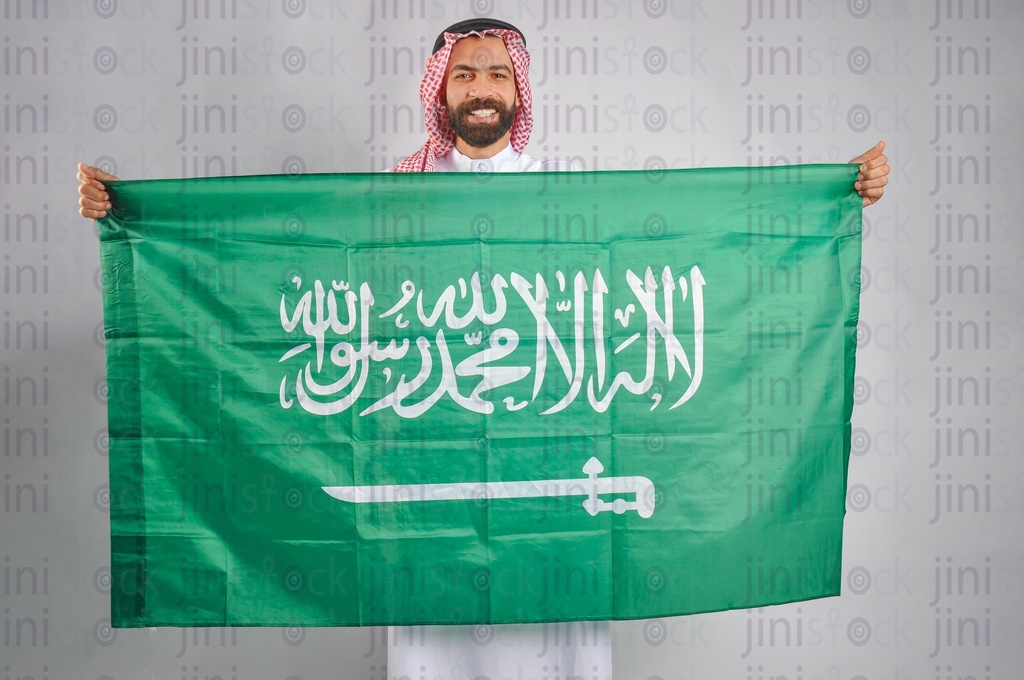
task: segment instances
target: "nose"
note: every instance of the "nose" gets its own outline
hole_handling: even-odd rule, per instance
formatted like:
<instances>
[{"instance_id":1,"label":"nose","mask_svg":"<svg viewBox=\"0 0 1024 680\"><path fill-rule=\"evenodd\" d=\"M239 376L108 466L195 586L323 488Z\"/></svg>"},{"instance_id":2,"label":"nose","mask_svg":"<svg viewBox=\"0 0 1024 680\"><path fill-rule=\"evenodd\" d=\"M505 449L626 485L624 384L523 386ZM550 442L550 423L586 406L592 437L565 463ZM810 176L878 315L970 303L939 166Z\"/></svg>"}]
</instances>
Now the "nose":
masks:
<instances>
[{"instance_id":1,"label":"nose","mask_svg":"<svg viewBox=\"0 0 1024 680\"><path fill-rule=\"evenodd\" d=\"M468 92L469 96L473 98L478 98L482 99L486 98L494 93L494 89L491 83L490 84L486 78L477 78L471 85Z\"/></svg>"}]
</instances>

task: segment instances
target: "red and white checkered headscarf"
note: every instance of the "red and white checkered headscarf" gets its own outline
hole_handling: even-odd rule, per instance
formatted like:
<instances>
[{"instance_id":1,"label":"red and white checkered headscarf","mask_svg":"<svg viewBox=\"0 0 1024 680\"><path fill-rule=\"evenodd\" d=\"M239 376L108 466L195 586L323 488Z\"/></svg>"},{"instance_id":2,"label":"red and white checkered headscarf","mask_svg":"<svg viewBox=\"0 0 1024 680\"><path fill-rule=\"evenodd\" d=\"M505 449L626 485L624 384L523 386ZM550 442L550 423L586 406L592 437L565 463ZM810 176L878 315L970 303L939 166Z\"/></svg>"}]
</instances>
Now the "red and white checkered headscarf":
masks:
<instances>
[{"instance_id":1,"label":"red and white checkered headscarf","mask_svg":"<svg viewBox=\"0 0 1024 680\"><path fill-rule=\"evenodd\" d=\"M527 147L533 124L532 97L528 78L530 59L521 35L515 31L504 29L484 29L460 34L444 33L444 46L428 59L424 76L420 86L420 99L424 109L425 126L428 132L428 140L422 149L401 161L393 168L393 172L432 172L437 159L446 155L454 146L456 136L447 119L446 108L442 102L442 94L447 66L453 46L457 41L468 36L483 37L488 34L500 37L504 42L512 61L519 100L510 135L511 146L519 154Z\"/></svg>"}]
</instances>

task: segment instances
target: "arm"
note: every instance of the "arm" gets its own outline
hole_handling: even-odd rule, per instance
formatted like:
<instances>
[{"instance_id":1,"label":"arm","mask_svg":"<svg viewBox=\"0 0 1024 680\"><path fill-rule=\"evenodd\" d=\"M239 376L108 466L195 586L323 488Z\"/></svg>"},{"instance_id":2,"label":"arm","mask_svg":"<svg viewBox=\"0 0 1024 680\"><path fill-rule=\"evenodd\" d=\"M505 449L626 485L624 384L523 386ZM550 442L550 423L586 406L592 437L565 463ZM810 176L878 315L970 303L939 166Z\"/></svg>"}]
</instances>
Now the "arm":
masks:
<instances>
[{"instance_id":1,"label":"arm","mask_svg":"<svg viewBox=\"0 0 1024 680\"><path fill-rule=\"evenodd\" d=\"M861 155L851 160L851 163L860 164L859 173L854 187L863 200L863 207L871 206L882 197L890 170L886 157L883 152L885 147L884 142L880 141L873 147Z\"/></svg>"},{"instance_id":2,"label":"arm","mask_svg":"<svg viewBox=\"0 0 1024 680\"><path fill-rule=\"evenodd\" d=\"M99 168L79 163L77 177L80 183L78 191L80 195L80 213L83 217L91 219L98 219L106 216L106 211L111 208L109 197L102 182L120 179L106 172Z\"/></svg>"}]
</instances>

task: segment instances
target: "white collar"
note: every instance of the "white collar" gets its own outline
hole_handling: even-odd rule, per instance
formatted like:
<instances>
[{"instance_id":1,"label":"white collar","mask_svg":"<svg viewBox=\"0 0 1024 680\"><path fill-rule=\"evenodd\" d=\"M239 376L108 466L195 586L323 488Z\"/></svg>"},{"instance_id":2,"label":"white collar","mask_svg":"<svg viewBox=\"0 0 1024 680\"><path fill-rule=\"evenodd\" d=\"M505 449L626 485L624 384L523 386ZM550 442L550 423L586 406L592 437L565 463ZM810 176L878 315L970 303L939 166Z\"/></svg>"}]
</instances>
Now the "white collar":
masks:
<instances>
[{"instance_id":1,"label":"white collar","mask_svg":"<svg viewBox=\"0 0 1024 680\"><path fill-rule=\"evenodd\" d=\"M462 153L453 146L446 159L454 172L493 172L516 163L520 155L509 145L491 157L478 159L470 158Z\"/></svg>"}]
</instances>

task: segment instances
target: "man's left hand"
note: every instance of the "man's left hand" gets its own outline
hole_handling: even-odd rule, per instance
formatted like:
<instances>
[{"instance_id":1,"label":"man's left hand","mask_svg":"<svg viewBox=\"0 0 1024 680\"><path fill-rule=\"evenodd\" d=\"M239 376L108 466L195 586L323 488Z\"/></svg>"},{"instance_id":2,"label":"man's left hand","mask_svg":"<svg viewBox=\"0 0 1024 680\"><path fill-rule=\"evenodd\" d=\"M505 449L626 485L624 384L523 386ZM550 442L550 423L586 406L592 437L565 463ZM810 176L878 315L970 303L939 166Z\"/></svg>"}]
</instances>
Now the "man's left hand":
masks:
<instances>
[{"instance_id":1,"label":"man's left hand","mask_svg":"<svg viewBox=\"0 0 1024 680\"><path fill-rule=\"evenodd\" d=\"M861 155L851 160L850 163L861 164L855 185L856 192L862 197L863 208L872 205L882 197L890 169L883 151L885 146L883 140Z\"/></svg>"}]
</instances>

